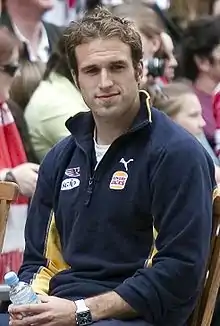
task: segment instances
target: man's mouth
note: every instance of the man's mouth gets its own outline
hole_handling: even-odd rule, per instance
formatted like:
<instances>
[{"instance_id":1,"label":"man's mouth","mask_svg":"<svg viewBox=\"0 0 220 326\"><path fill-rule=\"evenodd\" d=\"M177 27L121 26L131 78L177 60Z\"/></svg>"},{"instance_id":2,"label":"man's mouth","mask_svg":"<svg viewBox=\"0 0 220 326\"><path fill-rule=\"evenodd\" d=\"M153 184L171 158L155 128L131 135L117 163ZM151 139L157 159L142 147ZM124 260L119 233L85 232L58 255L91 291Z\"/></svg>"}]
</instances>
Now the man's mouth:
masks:
<instances>
[{"instance_id":1,"label":"man's mouth","mask_svg":"<svg viewBox=\"0 0 220 326\"><path fill-rule=\"evenodd\" d=\"M111 98L115 96L119 95L119 93L112 93L108 94L104 94L96 96L96 98L101 99L106 99Z\"/></svg>"}]
</instances>

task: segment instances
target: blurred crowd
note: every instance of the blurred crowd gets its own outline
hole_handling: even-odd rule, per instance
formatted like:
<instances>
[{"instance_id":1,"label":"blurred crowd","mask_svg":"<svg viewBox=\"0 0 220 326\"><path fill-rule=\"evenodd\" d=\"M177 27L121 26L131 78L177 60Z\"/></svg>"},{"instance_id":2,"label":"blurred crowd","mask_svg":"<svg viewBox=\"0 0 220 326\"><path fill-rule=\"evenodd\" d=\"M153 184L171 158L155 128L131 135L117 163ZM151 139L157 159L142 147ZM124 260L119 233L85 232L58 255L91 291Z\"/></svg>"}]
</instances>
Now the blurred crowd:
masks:
<instances>
[{"instance_id":1,"label":"blurred crowd","mask_svg":"<svg viewBox=\"0 0 220 326\"><path fill-rule=\"evenodd\" d=\"M70 133L65 126L65 120L79 112L88 110L73 79L61 36L70 19L76 20L83 15L85 10L91 10L97 5L105 5L116 15L133 21L141 36L143 44L143 62L145 73L140 87L150 92L152 105L163 112L197 138L210 154L214 162L216 170L216 180L220 184L220 21L220 0L210 1L210 13L179 26L169 13L169 1L141 1L117 0L113 1L47 0L1 0L0 5L1 13L0 22L0 180L16 181L20 188L21 193L17 201L12 206L6 232L5 240L0 262L0 283L2 282L4 273L11 269L16 271L20 266L24 244L24 229L29 202L35 190L40 162L53 145Z\"/></svg>"}]
</instances>

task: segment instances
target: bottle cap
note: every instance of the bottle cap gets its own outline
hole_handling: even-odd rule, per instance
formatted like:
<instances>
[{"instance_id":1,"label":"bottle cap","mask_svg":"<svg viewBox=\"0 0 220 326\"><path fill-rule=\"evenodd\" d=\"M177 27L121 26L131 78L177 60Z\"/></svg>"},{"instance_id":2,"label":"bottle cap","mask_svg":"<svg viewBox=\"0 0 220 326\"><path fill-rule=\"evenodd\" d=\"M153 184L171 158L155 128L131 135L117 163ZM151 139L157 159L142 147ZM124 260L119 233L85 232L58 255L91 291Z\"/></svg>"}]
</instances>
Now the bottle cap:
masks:
<instances>
[{"instance_id":1,"label":"bottle cap","mask_svg":"<svg viewBox=\"0 0 220 326\"><path fill-rule=\"evenodd\" d=\"M19 281L19 279L16 273L12 271L7 273L6 273L4 277L4 279L5 283L9 286L15 286Z\"/></svg>"}]
</instances>

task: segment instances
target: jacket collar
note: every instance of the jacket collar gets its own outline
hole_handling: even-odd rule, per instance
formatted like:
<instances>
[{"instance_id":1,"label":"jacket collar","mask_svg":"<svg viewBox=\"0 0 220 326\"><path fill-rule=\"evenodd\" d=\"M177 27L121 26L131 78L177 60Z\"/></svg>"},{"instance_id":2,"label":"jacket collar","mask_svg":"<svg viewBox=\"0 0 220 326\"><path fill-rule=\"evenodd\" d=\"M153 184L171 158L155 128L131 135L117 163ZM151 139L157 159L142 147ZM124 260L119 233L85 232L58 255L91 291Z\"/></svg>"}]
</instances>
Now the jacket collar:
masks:
<instances>
[{"instance_id":1,"label":"jacket collar","mask_svg":"<svg viewBox=\"0 0 220 326\"><path fill-rule=\"evenodd\" d=\"M79 112L76 116L69 118L66 122L66 126L73 136L79 143L85 141L93 140L95 124L91 111L89 112ZM143 90L140 90L140 109L133 122L128 132L134 132L152 122L152 117L150 103L150 94Z\"/></svg>"}]
</instances>

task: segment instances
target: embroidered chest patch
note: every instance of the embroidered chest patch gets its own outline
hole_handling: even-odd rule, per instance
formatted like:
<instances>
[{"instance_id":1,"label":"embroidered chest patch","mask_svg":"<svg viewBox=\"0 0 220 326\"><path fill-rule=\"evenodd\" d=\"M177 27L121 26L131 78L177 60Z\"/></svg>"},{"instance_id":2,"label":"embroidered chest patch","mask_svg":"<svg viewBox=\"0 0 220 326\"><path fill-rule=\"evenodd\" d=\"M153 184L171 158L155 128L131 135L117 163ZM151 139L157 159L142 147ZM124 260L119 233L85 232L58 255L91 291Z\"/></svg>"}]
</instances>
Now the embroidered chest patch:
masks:
<instances>
[{"instance_id":1,"label":"embroidered chest patch","mask_svg":"<svg viewBox=\"0 0 220 326\"><path fill-rule=\"evenodd\" d=\"M62 191L66 190L70 190L74 188L77 188L80 184L80 180L76 178L69 178L65 179L62 181L61 188Z\"/></svg>"},{"instance_id":2,"label":"embroidered chest patch","mask_svg":"<svg viewBox=\"0 0 220 326\"><path fill-rule=\"evenodd\" d=\"M116 171L113 175L110 183L109 188L113 190L123 190L126 184L128 178L128 174L126 172L122 171Z\"/></svg>"},{"instance_id":3,"label":"embroidered chest patch","mask_svg":"<svg viewBox=\"0 0 220 326\"><path fill-rule=\"evenodd\" d=\"M73 167L75 168L70 168L66 169L65 174L66 175L70 177L79 177L80 175L80 167Z\"/></svg>"}]
</instances>

